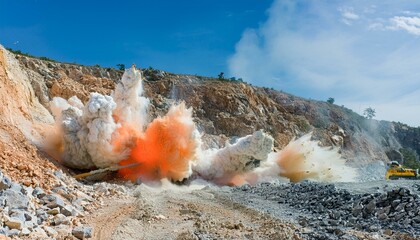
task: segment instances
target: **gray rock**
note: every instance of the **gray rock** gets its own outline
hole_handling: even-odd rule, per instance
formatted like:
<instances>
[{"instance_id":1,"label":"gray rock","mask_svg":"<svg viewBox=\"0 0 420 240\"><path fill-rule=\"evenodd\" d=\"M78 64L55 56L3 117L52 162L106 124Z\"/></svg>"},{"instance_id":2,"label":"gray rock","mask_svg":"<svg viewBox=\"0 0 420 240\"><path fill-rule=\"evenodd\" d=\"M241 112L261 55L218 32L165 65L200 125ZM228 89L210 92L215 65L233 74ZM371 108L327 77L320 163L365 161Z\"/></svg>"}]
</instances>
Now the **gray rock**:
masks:
<instances>
[{"instance_id":1,"label":"gray rock","mask_svg":"<svg viewBox=\"0 0 420 240\"><path fill-rule=\"evenodd\" d=\"M44 226L44 229L48 236L54 238L58 235L58 232L54 229L53 228L48 226Z\"/></svg>"},{"instance_id":2,"label":"gray rock","mask_svg":"<svg viewBox=\"0 0 420 240\"><path fill-rule=\"evenodd\" d=\"M12 229L8 231L7 234L9 237L18 236L20 234L20 230L16 229Z\"/></svg>"},{"instance_id":3,"label":"gray rock","mask_svg":"<svg viewBox=\"0 0 420 240\"><path fill-rule=\"evenodd\" d=\"M21 235L26 236L30 234L32 232L27 228L23 228L21 231Z\"/></svg>"},{"instance_id":4,"label":"gray rock","mask_svg":"<svg viewBox=\"0 0 420 240\"><path fill-rule=\"evenodd\" d=\"M25 221L31 221L36 217L32 215L33 214L28 213L24 213L25 219Z\"/></svg>"},{"instance_id":5,"label":"gray rock","mask_svg":"<svg viewBox=\"0 0 420 240\"><path fill-rule=\"evenodd\" d=\"M349 223L355 224L356 222L357 224L357 218L355 217L351 217L348 219Z\"/></svg>"},{"instance_id":6,"label":"gray rock","mask_svg":"<svg viewBox=\"0 0 420 240\"><path fill-rule=\"evenodd\" d=\"M8 233L7 229L0 227L0 235L4 235L7 236L7 231Z\"/></svg>"},{"instance_id":7,"label":"gray rock","mask_svg":"<svg viewBox=\"0 0 420 240\"><path fill-rule=\"evenodd\" d=\"M70 224L70 220L64 215L62 214L58 214L54 216L53 221L54 225L62 225L60 224L68 225Z\"/></svg>"},{"instance_id":8,"label":"gray rock","mask_svg":"<svg viewBox=\"0 0 420 240\"><path fill-rule=\"evenodd\" d=\"M9 178L5 176L4 176L2 172L0 172L0 190L4 190L7 189L11 187L11 183L12 183L10 179L11 178Z\"/></svg>"},{"instance_id":9,"label":"gray rock","mask_svg":"<svg viewBox=\"0 0 420 240\"><path fill-rule=\"evenodd\" d=\"M341 215L340 211L332 211L332 213L330 215L331 218L336 220L340 219Z\"/></svg>"},{"instance_id":10,"label":"gray rock","mask_svg":"<svg viewBox=\"0 0 420 240\"><path fill-rule=\"evenodd\" d=\"M59 207L60 209L64 207L65 206L65 202L64 201L61 197L57 195L52 195L46 195L43 199L46 204L47 207L51 209L54 208Z\"/></svg>"},{"instance_id":11,"label":"gray rock","mask_svg":"<svg viewBox=\"0 0 420 240\"><path fill-rule=\"evenodd\" d=\"M381 220L386 220L388 218L387 214L383 213L382 213L378 215L378 219Z\"/></svg>"},{"instance_id":12,"label":"gray rock","mask_svg":"<svg viewBox=\"0 0 420 240\"><path fill-rule=\"evenodd\" d=\"M391 207L392 206L389 206L385 207L379 210L378 210L377 214L378 212L378 215L384 214L387 215L390 213Z\"/></svg>"},{"instance_id":13,"label":"gray rock","mask_svg":"<svg viewBox=\"0 0 420 240\"><path fill-rule=\"evenodd\" d=\"M12 211L11 209L9 216L12 218L20 220L21 222L25 222L26 221L25 212L19 209L13 209Z\"/></svg>"},{"instance_id":14,"label":"gray rock","mask_svg":"<svg viewBox=\"0 0 420 240\"><path fill-rule=\"evenodd\" d=\"M392 207L395 208L401 203L401 200L397 199L398 200L393 200L391 204Z\"/></svg>"},{"instance_id":15,"label":"gray rock","mask_svg":"<svg viewBox=\"0 0 420 240\"><path fill-rule=\"evenodd\" d=\"M406 188L400 188L398 193L400 194L398 195L405 196L407 195L410 194L410 190Z\"/></svg>"},{"instance_id":16,"label":"gray rock","mask_svg":"<svg viewBox=\"0 0 420 240\"><path fill-rule=\"evenodd\" d=\"M35 238L33 239L47 239L48 237L47 232L46 234L45 230L40 227L37 227L32 230L32 234L31 236Z\"/></svg>"},{"instance_id":17,"label":"gray rock","mask_svg":"<svg viewBox=\"0 0 420 240\"><path fill-rule=\"evenodd\" d=\"M340 235L340 239L345 240L356 240L360 239L356 237L348 234L345 234L341 236Z\"/></svg>"},{"instance_id":18,"label":"gray rock","mask_svg":"<svg viewBox=\"0 0 420 240\"><path fill-rule=\"evenodd\" d=\"M419 223L420 223L420 216L417 216L412 219L414 221L412 222Z\"/></svg>"},{"instance_id":19,"label":"gray rock","mask_svg":"<svg viewBox=\"0 0 420 240\"><path fill-rule=\"evenodd\" d=\"M63 172L60 170L55 170L53 174L58 178L61 180L63 180L64 176Z\"/></svg>"},{"instance_id":20,"label":"gray rock","mask_svg":"<svg viewBox=\"0 0 420 240\"><path fill-rule=\"evenodd\" d=\"M40 199L44 197L46 195L43 189L39 187L36 187L32 193L33 196L38 198Z\"/></svg>"},{"instance_id":21,"label":"gray rock","mask_svg":"<svg viewBox=\"0 0 420 240\"><path fill-rule=\"evenodd\" d=\"M367 213L371 213L375 210L376 206L376 202L375 199L371 200L365 207L365 209Z\"/></svg>"},{"instance_id":22,"label":"gray rock","mask_svg":"<svg viewBox=\"0 0 420 240\"><path fill-rule=\"evenodd\" d=\"M384 214L386 213L382 213L378 215L378 219L382 221L388 218L388 215Z\"/></svg>"},{"instance_id":23,"label":"gray rock","mask_svg":"<svg viewBox=\"0 0 420 240\"><path fill-rule=\"evenodd\" d=\"M17 208L18 209L27 209L29 205L29 201L27 197L19 191L13 190L15 189L10 188L3 191L3 196L5 196L6 200L6 204L4 205L8 207L11 209Z\"/></svg>"},{"instance_id":24,"label":"gray rock","mask_svg":"<svg viewBox=\"0 0 420 240\"><path fill-rule=\"evenodd\" d=\"M4 208L4 207L6 204L6 197L4 196L0 196L0 208Z\"/></svg>"},{"instance_id":25,"label":"gray rock","mask_svg":"<svg viewBox=\"0 0 420 240\"><path fill-rule=\"evenodd\" d=\"M356 217L360 215L363 209L363 207L361 205L357 204L354 208L353 206L352 215Z\"/></svg>"},{"instance_id":26,"label":"gray rock","mask_svg":"<svg viewBox=\"0 0 420 240\"><path fill-rule=\"evenodd\" d=\"M77 214L77 213L73 206L69 205L67 205L61 209L61 213L65 215L66 216L76 216Z\"/></svg>"},{"instance_id":27,"label":"gray rock","mask_svg":"<svg viewBox=\"0 0 420 240\"><path fill-rule=\"evenodd\" d=\"M398 205L395 209L396 212L404 211L405 209L406 203L402 203Z\"/></svg>"},{"instance_id":28,"label":"gray rock","mask_svg":"<svg viewBox=\"0 0 420 240\"><path fill-rule=\"evenodd\" d=\"M74 228L72 232L73 236L74 236L79 239L91 238L92 236L92 227L86 226L78 226Z\"/></svg>"},{"instance_id":29,"label":"gray rock","mask_svg":"<svg viewBox=\"0 0 420 240\"><path fill-rule=\"evenodd\" d=\"M14 182L12 182L10 188L12 190L18 192L24 193L23 191L23 187L19 184Z\"/></svg>"},{"instance_id":30,"label":"gray rock","mask_svg":"<svg viewBox=\"0 0 420 240\"><path fill-rule=\"evenodd\" d=\"M395 216L394 219L397 221L401 220L404 216L405 216L407 215L403 212L404 213L400 213Z\"/></svg>"}]
</instances>

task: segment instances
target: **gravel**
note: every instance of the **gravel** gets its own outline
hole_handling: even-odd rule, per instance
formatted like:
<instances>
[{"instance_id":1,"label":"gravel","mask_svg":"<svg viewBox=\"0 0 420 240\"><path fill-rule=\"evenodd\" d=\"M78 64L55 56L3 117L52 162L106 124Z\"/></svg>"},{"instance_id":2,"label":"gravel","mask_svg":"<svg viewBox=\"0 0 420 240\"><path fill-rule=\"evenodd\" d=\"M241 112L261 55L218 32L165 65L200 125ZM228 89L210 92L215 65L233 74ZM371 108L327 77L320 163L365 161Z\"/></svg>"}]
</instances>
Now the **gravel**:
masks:
<instances>
[{"instance_id":1,"label":"gravel","mask_svg":"<svg viewBox=\"0 0 420 240\"><path fill-rule=\"evenodd\" d=\"M277 215L284 206L293 208L289 217L296 220L300 225L311 229L305 236L310 239L352 239L345 235L346 230L353 229L369 232L383 232L387 230L404 233L414 237L420 236L420 197L418 192L420 188L419 181L395 181L391 183L385 182L364 183L328 184L305 181L297 184L289 183L264 183L254 187L247 185L231 189L234 200L262 211L269 210L272 214L284 219L284 216Z\"/></svg>"}]
</instances>

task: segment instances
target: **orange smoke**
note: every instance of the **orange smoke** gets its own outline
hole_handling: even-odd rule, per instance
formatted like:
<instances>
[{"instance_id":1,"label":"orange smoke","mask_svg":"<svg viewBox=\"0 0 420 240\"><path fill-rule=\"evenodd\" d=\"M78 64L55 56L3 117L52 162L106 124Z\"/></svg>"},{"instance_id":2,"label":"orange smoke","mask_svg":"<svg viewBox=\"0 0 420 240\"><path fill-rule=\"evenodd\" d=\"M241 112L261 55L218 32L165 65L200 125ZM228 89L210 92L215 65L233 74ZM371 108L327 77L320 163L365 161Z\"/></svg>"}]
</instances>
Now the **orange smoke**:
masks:
<instances>
[{"instance_id":1,"label":"orange smoke","mask_svg":"<svg viewBox=\"0 0 420 240\"><path fill-rule=\"evenodd\" d=\"M176 106L172 106L165 117L155 119L148 127L144 133L137 137L135 144L128 159L121 161L120 165L124 166L138 163L138 166L121 169L118 171L124 178L134 181L138 179L149 181L165 178L175 181L180 181L191 175L191 161L195 158L196 150L200 145L195 136L195 125L192 119L192 114L191 109L187 109L184 102Z\"/></svg>"},{"instance_id":2,"label":"orange smoke","mask_svg":"<svg viewBox=\"0 0 420 240\"><path fill-rule=\"evenodd\" d=\"M283 177L289 178L291 182L299 182L305 179L311 178L317 174L305 169L305 155L295 148L295 146L291 146L287 147L278 154L277 163L280 169L279 175Z\"/></svg>"}]
</instances>

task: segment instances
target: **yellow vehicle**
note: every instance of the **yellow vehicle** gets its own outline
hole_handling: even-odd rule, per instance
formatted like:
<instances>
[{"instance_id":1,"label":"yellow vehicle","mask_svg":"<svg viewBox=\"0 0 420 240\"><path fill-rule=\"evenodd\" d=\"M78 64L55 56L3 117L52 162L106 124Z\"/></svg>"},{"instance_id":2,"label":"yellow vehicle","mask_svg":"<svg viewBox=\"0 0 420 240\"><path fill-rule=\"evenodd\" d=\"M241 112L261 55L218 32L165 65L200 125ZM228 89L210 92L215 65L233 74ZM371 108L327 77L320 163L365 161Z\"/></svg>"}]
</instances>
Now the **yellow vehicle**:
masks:
<instances>
[{"instance_id":1,"label":"yellow vehicle","mask_svg":"<svg viewBox=\"0 0 420 240\"><path fill-rule=\"evenodd\" d=\"M410 169L404 168L398 163L399 162L393 161L388 164L388 169L385 176L387 180L404 179L416 179L420 177L418 169Z\"/></svg>"}]
</instances>

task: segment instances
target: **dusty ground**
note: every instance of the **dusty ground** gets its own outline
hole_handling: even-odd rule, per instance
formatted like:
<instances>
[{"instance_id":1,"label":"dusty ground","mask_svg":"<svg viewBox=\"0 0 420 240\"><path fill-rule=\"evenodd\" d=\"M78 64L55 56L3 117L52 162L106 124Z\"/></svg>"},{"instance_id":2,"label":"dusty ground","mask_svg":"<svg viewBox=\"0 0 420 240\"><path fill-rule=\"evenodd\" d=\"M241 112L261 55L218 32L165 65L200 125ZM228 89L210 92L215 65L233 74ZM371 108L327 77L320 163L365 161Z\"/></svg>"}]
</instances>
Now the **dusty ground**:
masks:
<instances>
[{"instance_id":1,"label":"dusty ground","mask_svg":"<svg viewBox=\"0 0 420 240\"><path fill-rule=\"evenodd\" d=\"M270 214L262 213L234 202L225 197L217 196L212 188L201 186L182 187L166 184L159 188L152 188L143 184L134 190L135 197L123 201L114 199L87 220L95 228L94 239L101 239L301 239L298 233L302 230L295 225L273 218Z\"/></svg>"},{"instance_id":2,"label":"dusty ground","mask_svg":"<svg viewBox=\"0 0 420 240\"><path fill-rule=\"evenodd\" d=\"M313 239L304 234L314 230L299 225L298 220L304 213L285 205L274 203L270 200L270 196L260 197L253 195L239 194L228 187L220 187L202 185L178 186L164 182L160 187L150 187L144 184L131 188L132 196L126 199L107 199L99 210L89 217L87 221L94 229L94 239ZM371 184L361 183L353 183L337 184L337 188L344 188L350 191L360 193L383 191L392 188L406 186L413 182L401 181L376 181ZM397 232L365 232L351 229L345 231L349 239L401 239L412 240L418 238Z\"/></svg>"}]
</instances>

